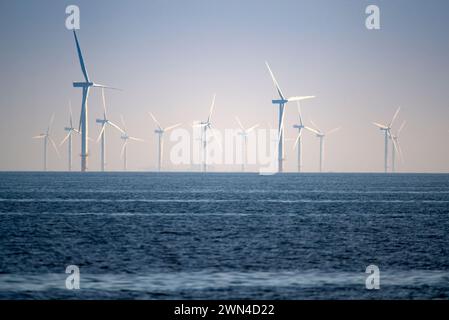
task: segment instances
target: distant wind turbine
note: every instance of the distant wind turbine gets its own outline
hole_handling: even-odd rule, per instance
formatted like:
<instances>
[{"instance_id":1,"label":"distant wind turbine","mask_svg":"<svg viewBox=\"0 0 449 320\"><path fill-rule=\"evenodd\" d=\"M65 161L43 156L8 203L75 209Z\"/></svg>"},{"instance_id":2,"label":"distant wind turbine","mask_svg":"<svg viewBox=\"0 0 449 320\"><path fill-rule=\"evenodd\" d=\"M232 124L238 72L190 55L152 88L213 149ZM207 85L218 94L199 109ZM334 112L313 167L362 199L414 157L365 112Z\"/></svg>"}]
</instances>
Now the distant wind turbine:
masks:
<instances>
[{"instance_id":1,"label":"distant wind turbine","mask_svg":"<svg viewBox=\"0 0 449 320\"><path fill-rule=\"evenodd\" d=\"M124 171L128 170L127 169L127 146L129 142L129 141L133 141L144 142L144 140L142 139L137 138L129 136L127 132L126 126L122 115L121 118L124 133L122 134L121 139L124 141L123 146L121 152L121 157L122 157L124 161L123 166Z\"/></svg>"},{"instance_id":2,"label":"distant wind turbine","mask_svg":"<svg viewBox=\"0 0 449 320\"><path fill-rule=\"evenodd\" d=\"M391 130L394 123L399 113L401 108L398 108L389 124L385 125L374 122L372 123L376 126L382 131L384 131L385 141L385 145L384 164L384 172L387 173L388 171L388 143L389 139L391 136Z\"/></svg>"},{"instance_id":3,"label":"distant wind turbine","mask_svg":"<svg viewBox=\"0 0 449 320\"><path fill-rule=\"evenodd\" d=\"M67 134L60 144L61 147L65 142L66 141L68 141L68 170L72 172L72 137L73 133L79 134L78 130L74 128L73 123L73 117L72 113L71 102L69 102L69 127L65 127L64 130L69 133L67 133Z\"/></svg>"},{"instance_id":4,"label":"distant wind turbine","mask_svg":"<svg viewBox=\"0 0 449 320\"><path fill-rule=\"evenodd\" d=\"M248 135L255 129L260 125L256 124L251 127L247 129L245 129L240 120L237 116L235 118L241 130L239 133L240 136L242 136L243 142L243 155L241 171L244 172L245 170L245 166L247 163L247 154L248 150L247 146L248 142Z\"/></svg>"},{"instance_id":5,"label":"distant wind turbine","mask_svg":"<svg viewBox=\"0 0 449 320\"><path fill-rule=\"evenodd\" d=\"M55 143L51 136L51 129L54 119L54 113L51 117L50 122L47 128L46 132L39 135L33 137L33 139L44 139L44 155L43 170L47 172L47 148L49 140L54 149L58 157L60 157L59 152Z\"/></svg>"},{"instance_id":6,"label":"distant wind turbine","mask_svg":"<svg viewBox=\"0 0 449 320\"><path fill-rule=\"evenodd\" d=\"M294 149L297 148L298 155L297 156L297 171L301 173L302 167L302 133L304 128L305 128L302 117L300 103L301 102L297 101L298 114L299 118L299 124L295 124L293 127L297 129L298 129L298 134L294 144Z\"/></svg>"},{"instance_id":7,"label":"distant wind turbine","mask_svg":"<svg viewBox=\"0 0 449 320\"><path fill-rule=\"evenodd\" d=\"M155 123L157 127L158 128L154 131L158 136L158 169L159 173L161 171L163 154L163 137L164 133L174 129L180 126L182 124L180 123L176 124L165 128L163 128L155 117L150 111L149 113Z\"/></svg>"},{"instance_id":8,"label":"distant wind turbine","mask_svg":"<svg viewBox=\"0 0 449 320\"><path fill-rule=\"evenodd\" d=\"M77 51L78 56L81 68L84 78L85 82L74 82L72 87L78 88L82 88L82 101L80 118L79 127L79 131L81 131L81 171L84 172L87 170L88 164L88 140L88 101L89 91L91 87L105 88L118 90L118 89L103 85L92 82L89 77L84 61L78 40L75 30L73 30Z\"/></svg>"},{"instance_id":9,"label":"distant wind turbine","mask_svg":"<svg viewBox=\"0 0 449 320\"><path fill-rule=\"evenodd\" d=\"M117 125L108 119L106 108L106 105L104 92L104 88L102 88L102 92L103 112L103 119L96 119L97 124L98 123L102 125L101 130L98 138L97 139L97 143L101 138L101 171L105 172L106 160L106 156L105 152L106 146L106 126L109 125L116 129L123 134L125 134L124 130L123 130Z\"/></svg>"},{"instance_id":10,"label":"distant wind turbine","mask_svg":"<svg viewBox=\"0 0 449 320\"><path fill-rule=\"evenodd\" d=\"M400 127L396 134L392 134L391 137L392 142L393 146L392 151L392 173L396 172L396 163L395 165L396 159L396 151L397 153L398 151L401 162L403 162L403 155L399 140L399 137L401 132L405 126L406 125L406 121L404 121Z\"/></svg>"},{"instance_id":11,"label":"distant wind turbine","mask_svg":"<svg viewBox=\"0 0 449 320\"><path fill-rule=\"evenodd\" d=\"M287 103L291 102L304 100L308 99L315 98L315 96L310 96L294 97L286 98L282 92L278 83L275 78L273 73L270 68L269 63L265 62L272 79L272 80L280 98L279 100L272 100L272 104L279 104L279 118L278 137L279 141L278 142L278 170L281 174L283 172L284 150L284 141L285 143L284 134L284 123L285 107Z\"/></svg>"},{"instance_id":12,"label":"distant wind turbine","mask_svg":"<svg viewBox=\"0 0 449 320\"><path fill-rule=\"evenodd\" d=\"M215 106L215 102L216 96L214 93L213 97L212 102L207 120L198 123L194 123L192 127L197 127L202 128L202 134L201 139L203 148L202 171L205 172L207 171L207 145L208 144L207 137L207 131L210 130L212 134L218 142L220 142L216 138L214 133L213 128L211 121L213 112Z\"/></svg>"},{"instance_id":13,"label":"distant wind turbine","mask_svg":"<svg viewBox=\"0 0 449 320\"><path fill-rule=\"evenodd\" d=\"M312 121L311 120L312 125L316 128L306 127L304 128L308 130L315 134L320 140L320 153L319 168L319 172L323 172L324 152L324 141L325 137L338 131L342 128L338 127L331 130L326 133L321 131L316 124Z\"/></svg>"}]
</instances>

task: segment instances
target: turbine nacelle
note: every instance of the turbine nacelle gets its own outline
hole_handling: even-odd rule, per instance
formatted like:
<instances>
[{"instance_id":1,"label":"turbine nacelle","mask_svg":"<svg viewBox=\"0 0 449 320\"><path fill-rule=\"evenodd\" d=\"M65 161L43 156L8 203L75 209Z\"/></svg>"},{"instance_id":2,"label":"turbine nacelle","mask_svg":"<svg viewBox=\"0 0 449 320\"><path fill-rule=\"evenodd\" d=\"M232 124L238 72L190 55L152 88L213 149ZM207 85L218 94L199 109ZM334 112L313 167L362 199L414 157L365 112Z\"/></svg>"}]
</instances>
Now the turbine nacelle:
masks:
<instances>
[{"instance_id":1,"label":"turbine nacelle","mask_svg":"<svg viewBox=\"0 0 449 320\"><path fill-rule=\"evenodd\" d=\"M283 99L281 100L272 100L272 104L286 104L290 101Z\"/></svg>"},{"instance_id":2,"label":"turbine nacelle","mask_svg":"<svg viewBox=\"0 0 449 320\"><path fill-rule=\"evenodd\" d=\"M94 86L95 84L91 82L73 82L73 87L78 88L86 88Z\"/></svg>"}]
</instances>

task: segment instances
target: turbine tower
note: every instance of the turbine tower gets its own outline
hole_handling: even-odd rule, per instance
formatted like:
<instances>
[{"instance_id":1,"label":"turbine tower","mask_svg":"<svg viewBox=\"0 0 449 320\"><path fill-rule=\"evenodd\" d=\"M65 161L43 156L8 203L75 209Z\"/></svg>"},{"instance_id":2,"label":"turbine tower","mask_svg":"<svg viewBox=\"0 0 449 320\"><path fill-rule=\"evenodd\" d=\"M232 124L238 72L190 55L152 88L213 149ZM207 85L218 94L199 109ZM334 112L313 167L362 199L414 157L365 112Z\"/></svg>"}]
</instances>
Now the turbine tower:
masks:
<instances>
[{"instance_id":1,"label":"turbine tower","mask_svg":"<svg viewBox=\"0 0 449 320\"><path fill-rule=\"evenodd\" d=\"M401 108L398 108L393 117L391 121L388 125L385 125L374 122L372 123L376 126L382 131L384 131L385 150L384 159L384 172L387 173L388 171L388 143L389 139L391 136L391 129L399 113Z\"/></svg>"},{"instance_id":2,"label":"turbine tower","mask_svg":"<svg viewBox=\"0 0 449 320\"><path fill-rule=\"evenodd\" d=\"M305 128L313 133L319 138L320 142L320 153L319 166L319 170L320 174L323 170L324 154L324 143L325 137L338 131L342 128L338 127L333 129L326 133L321 131L316 124L312 121L311 120L312 125L316 128L306 127Z\"/></svg>"},{"instance_id":3,"label":"turbine tower","mask_svg":"<svg viewBox=\"0 0 449 320\"><path fill-rule=\"evenodd\" d=\"M123 170L126 171L127 171L127 146L129 142L129 141L133 141L144 142L144 140L137 138L129 136L127 132L126 126L122 115L121 118L124 133L122 134L121 139L124 141L123 146L121 152L121 157L122 157L124 161L123 166Z\"/></svg>"},{"instance_id":4,"label":"turbine tower","mask_svg":"<svg viewBox=\"0 0 449 320\"><path fill-rule=\"evenodd\" d=\"M292 127L298 129L298 134L294 144L294 148L293 149L297 148L298 155L297 156L297 160L298 164L297 165L297 169L298 173L300 173L302 168L302 133L305 126L304 127L301 111L300 103L301 102L297 101L298 114L299 118L299 124L296 124Z\"/></svg>"},{"instance_id":5,"label":"turbine tower","mask_svg":"<svg viewBox=\"0 0 449 320\"><path fill-rule=\"evenodd\" d=\"M278 93L280 99L276 100L272 100L272 103L279 105L279 118L278 137L279 141L278 142L278 170L281 174L283 172L284 150L284 141L285 143L284 134L284 124L285 106L290 102L299 101L313 98L316 96L312 96L294 97L286 98L282 92L278 83L275 78L273 73L270 68L269 63L265 62L275 87Z\"/></svg>"},{"instance_id":6,"label":"turbine tower","mask_svg":"<svg viewBox=\"0 0 449 320\"><path fill-rule=\"evenodd\" d=\"M203 148L203 150L202 157L203 155L202 164L202 171L205 172L207 171L207 131L210 130L215 139L218 141L215 136L212 125L211 121L214 108L215 104L216 94L213 95L212 103L210 109L209 115L206 121L203 121L199 123L195 123L194 122L193 127L198 127L202 128L202 133L201 140Z\"/></svg>"},{"instance_id":7,"label":"turbine tower","mask_svg":"<svg viewBox=\"0 0 449 320\"><path fill-rule=\"evenodd\" d=\"M180 126L182 124L180 123L176 124L165 128L163 128L155 117L150 111L149 113L155 123L157 127L158 128L154 131L158 136L158 172L162 171L161 170L162 165L163 149L163 137L164 133L174 129Z\"/></svg>"},{"instance_id":8,"label":"turbine tower","mask_svg":"<svg viewBox=\"0 0 449 320\"><path fill-rule=\"evenodd\" d=\"M78 56L81 68L84 78L84 82L74 82L72 87L78 88L82 88L82 99L80 119L79 125L79 129L78 129L81 133L81 171L84 172L87 170L88 166L88 106L88 100L89 92L91 87L114 89L118 90L118 89L106 86L92 82L89 77L84 61L78 40L75 30L73 30L76 46Z\"/></svg>"},{"instance_id":9,"label":"turbine tower","mask_svg":"<svg viewBox=\"0 0 449 320\"><path fill-rule=\"evenodd\" d=\"M43 133L39 135L33 137L33 139L44 139L44 149L43 170L47 172L47 148L49 140L54 149L58 157L60 157L59 152L55 143L50 134L53 121L54 121L54 114L53 114L50 120L50 122L47 128L46 133Z\"/></svg>"},{"instance_id":10,"label":"turbine tower","mask_svg":"<svg viewBox=\"0 0 449 320\"><path fill-rule=\"evenodd\" d=\"M73 133L79 134L78 130L74 128L73 123L73 118L71 104L69 101L69 127L65 127L64 130L69 133L67 133L67 134L60 144L61 147L65 142L66 141L68 141L68 171L72 171L72 137Z\"/></svg>"},{"instance_id":11,"label":"turbine tower","mask_svg":"<svg viewBox=\"0 0 449 320\"><path fill-rule=\"evenodd\" d=\"M243 142L243 155L241 171L245 173L245 166L247 163L247 157L248 147L247 149L248 141L248 135L255 129L260 125L258 124L254 125L251 127L247 129L245 129L240 120L237 116L235 118L241 130L238 134L242 136Z\"/></svg>"},{"instance_id":12,"label":"turbine tower","mask_svg":"<svg viewBox=\"0 0 449 320\"><path fill-rule=\"evenodd\" d=\"M98 138L97 139L97 143L101 138L101 171L103 172L105 171L106 161L106 155L105 151L106 147L106 126L109 125L113 127L123 134L125 133L120 127L109 120L107 115L105 97L104 92L104 88L102 88L102 92L103 112L103 119L96 119L96 123L98 123L102 125L101 130Z\"/></svg>"},{"instance_id":13,"label":"turbine tower","mask_svg":"<svg viewBox=\"0 0 449 320\"><path fill-rule=\"evenodd\" d=\"M392 151L392 172L395 173L396 171L396 163L395 165L396 159L396 152L398 152L398 153L402 163L403 159L403 155L401 147L399 141L399 137L401 132L405 126L406 125L406 121L404 121L400 127L396 134L392 134L391 136L392 144L393 144Z\"/></svg>"}]
</instances>

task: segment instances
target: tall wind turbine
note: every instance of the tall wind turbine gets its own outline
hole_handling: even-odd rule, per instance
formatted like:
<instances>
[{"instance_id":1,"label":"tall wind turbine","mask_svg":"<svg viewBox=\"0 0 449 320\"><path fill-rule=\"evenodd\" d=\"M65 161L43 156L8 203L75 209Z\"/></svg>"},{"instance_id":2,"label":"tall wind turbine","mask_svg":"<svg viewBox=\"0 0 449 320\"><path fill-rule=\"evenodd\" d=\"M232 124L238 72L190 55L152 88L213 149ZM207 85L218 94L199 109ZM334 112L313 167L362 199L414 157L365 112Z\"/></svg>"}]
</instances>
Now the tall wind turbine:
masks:
<instances>
[{"instance_id":1,"label":"tall wind turbine","mask_svg":"<svg viewBox=\"0 0 449 320\"><path fill-rule=\"evenodd\" d=\"M67 133L67 134L60 144L61 147L65 142L66 141L68 141L68 170L72 172L72 137L73 133L79 134L78 130L74 128L73 123L73 118L71 104L69 101L69 127L65 127L64 130L69 133Z\"/></svg>"},{"instance_id":2,"label":"tall wind turbine","mask_svg":"<svg viewBox=\"0 0 449 320\"><path fill-rule=\"evenodd\" d=\"M122 157L124 161L123 166L124 171L128 170L127 169L127 148L129 141L133 141L144 142L144 140L142 139L137 138L129 136L127 132L126 126L122 115L121 118L124 133L122 134L121 138L123 141L123 146L121 152L121 157Z\"/></svg>"},{"instance_id":3,"label":"tall wind turbine","mask_svg":"<svg viewBox=\"0 0 449 320\"><path fill-rule=\"evenodd\" d=\"M325 137L338 131L342 128L338 127L331 130L326 133L320 130L316 124L312 121L311 120L312 125L316 128L307 127L307 125L305 128L315 134L320 140L320 153L319 168L319 172L321 173L323 169L324 155L324 143Z\"/></svg>"},{"instance_id":4,"label":"tall wind turbine","mask_svg":"<svg viewBox=\"0 0 449 320\"><path fill-rule=\"evenodd\" d=\"M212 125L211 121L214 108L215 104L216 94L214 94L213 97L212 102L207 120L198 123L194 123L192 127L198 127L202 128L202 134L201 138L203 149L203 158L202 171L205 172L207 171L207 142L208 144L207 137L207 131L210 130L212 134L215 138L215 135L212 129Z\"/></svg>"},{"instance_id":5,"label":"tall wind turbine","mask_svg":"<svg viewBox=\"0 0 449 320\"><path fill-rule=\"evenodd\" d=\"M47 150L48 142L50 142L54 149L58 157L60 156L56 145L50 134L51 133L51 129L54 119L54 114L53 114L50 120L50 122L47 128L46 132L39 135L33 137L33 139L44 139L44 149L43 170L47 172Z\"/></svg>"},{"instance_id":6,"label":"tall wind turbine","mask_svg":"<svg viewBox=\"0 0 449 320\"><path fill-rule=\"evenodd\" d=\"M182 124L180 123L176 124L165 128L163 128L155 117L150 111L149 113L155 123L157 127L158 128L154 131L158 136L158 170L160 173L162 165L163 149L163 137L164 133L174 129L180 126Z\"/></svg>"},{"instance_id":7,"label":"tall wind turbine","mask_svg":"<svg viewBox=\"0 0 449 320\"><path fill-rule=\"evenodd\" d=\"M116 129L123 134L125 133L120 127L108 119L106 108L106 105L104 92L104 88L102 88L102 92L103 112L103 119L96 119L96 122L100 124L102 126L97 142L101 139L101 171L105 172L106 160L106 156L105 152L106 146L106 126L109 125Z\"/></svg>"},{"instance_id":8,"label":"tall wind turbine","mask_svg":"<svg viewBox=\"0 0 449 320\"><path fill-rule=\"evenodd\" d=\"M302 133L304 128L305 128L302 117L300 103L301 102L297 101L298 114L299 118L299 124L296 124L292 127L298 129L298 134L294 144L294 149L297 148L298 155L297 156L297 168L298 172L301 172L302 166Z\"/></svg>"},{"instance_id":9,"label":"tall wind turbine","mask_svg":"<svg viewBox=\"0 0 449 320\"><path fill-rule=\"evenodd\" d=\"M243 126L239 118L235 117L236 120L241 130L239 133L240 136L242 136L243 142L243 155L241 171L245 173L245 166L247 163L247 154L248 150L247 146L248 142L248 135L255 129L260 125L258 124L254 125L246 130L244 126Z\"/></svg>"},{"instance_id":10,"label":"tall wind turbine","mask_svg":"<svg viewBox=\"0 0 449 320\"><path fill-rule=\"evenodd\" d=\"M388 171L388 143L389 139L391 136L391 129L400 111L400 108L398 108L389 124L385 125L374 122L372 123L376 126L382 131L384 131L385 146L384 163L384 172L387 173Z\"/></svg>"},{"instance_id":11,"label":"tall wind turbine","mask_svg":"<svg viewBox=\"0 0 449 320\"><path fill-rule=\"evenodd\" d=\"M399 137L401 132L405 126L406 125L406 121L404 121L400 127L396 134L392 134L391 137L392 142L393 146L392 151L392 171L393 173L396 172L396 166L395 161L396 163L396 153L397 151L402 162L403 160L403 155L399 140Z\"/></svg>"},{"instance_id":12,"label":"tall wind turbine","mask_svg":"<svg viewBox=\"0 0 449 320\"><path fill-rule=\"evenodd\" d=\"M284 141L285 143L284 134L284 121L285 107L287 103L296 101L300 101L308 99L315 98L315 96L310 96L294 97L286 98L282 92L278 83L275 78L273 73L270 68L269 63L265 62L275 87L278 93L280 100L272 100L272 103L279 105L279 117L278 140L279 138L278 145L278 170L281 174L283 172L284 150Z\"/></svg>"},{"instance_id":13,"label":"tall wind turbine","mask_svg":"<svg viewBox=\"0 0 449 320\"><path fill-rule=\"evenodd\" d=\"M78 40L75 30L73 30L77 51L78 56L81 68L84 78L85 82L74 82L72 87L78 88L82 88L82 99L80 119L79 126L79 131L81 131L81 171L84 172L87 170L88 164L88 100L89 92L91 87L106 88L113 89L117 89L92 82L89 77L84 61Z\"/></svg>"}]
</instances>

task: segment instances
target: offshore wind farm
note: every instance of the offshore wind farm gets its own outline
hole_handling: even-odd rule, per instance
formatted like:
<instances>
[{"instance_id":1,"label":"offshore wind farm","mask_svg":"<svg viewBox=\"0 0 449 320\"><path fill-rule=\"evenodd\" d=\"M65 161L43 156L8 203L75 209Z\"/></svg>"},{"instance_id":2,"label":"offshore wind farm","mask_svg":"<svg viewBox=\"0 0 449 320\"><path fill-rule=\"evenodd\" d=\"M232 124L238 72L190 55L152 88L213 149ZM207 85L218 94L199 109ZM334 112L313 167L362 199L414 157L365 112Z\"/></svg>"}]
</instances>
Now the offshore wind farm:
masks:
<instances>
[{"instance_id":1,"label":"offshore wind farm","mask_svg":"<svg viewBox=\"0 0 449 320\"><path fill-rule=\"evenodd\" d=\"M344 1L280 1L275 3L255 1L133 1L90 2L81 0L78 4L81 23L70 27L60 22L71 12L54 0L40 4L17 2L3 5L0 14L0 37L7 45L0 53L0 148L0 299L269 299L449 299L449 160L448 135L449 49L444 21L449 5L443 1L419 8L423 15L419 20L409 1L400 0L381 4L381 28L369 29L369 15L361 3ZM67 286L68 270L80 270L80 289Z\"/></svg>"}]
</instances>

